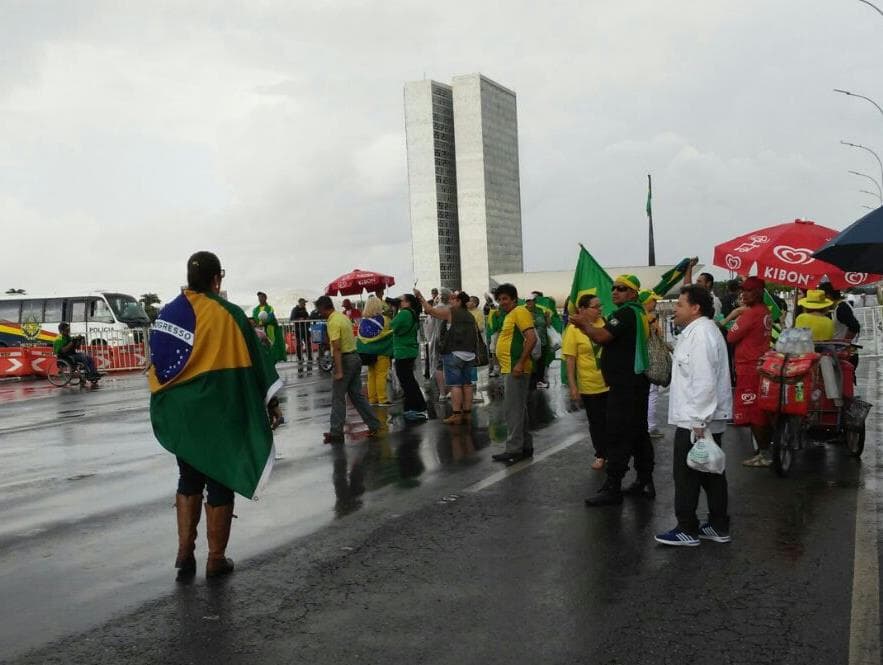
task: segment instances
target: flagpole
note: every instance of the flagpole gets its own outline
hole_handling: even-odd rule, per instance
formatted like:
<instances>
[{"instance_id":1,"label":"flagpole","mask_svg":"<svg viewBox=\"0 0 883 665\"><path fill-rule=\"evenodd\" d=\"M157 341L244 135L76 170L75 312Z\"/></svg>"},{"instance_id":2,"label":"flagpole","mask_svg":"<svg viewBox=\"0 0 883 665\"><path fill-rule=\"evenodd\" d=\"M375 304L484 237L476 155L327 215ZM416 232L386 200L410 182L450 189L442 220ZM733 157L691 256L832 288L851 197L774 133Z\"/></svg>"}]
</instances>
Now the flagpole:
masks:
<instances>
[{"instance_id":1,"label":"flagpole","mask_svg":"<svg viewBox=\"0 0 883 665\"><path fill-rule=\"evenodd\" d=\"M648 216L649 228L649 233L648 242L649 246L648 257L648 266L656 266L655 253L655 247L652 212L652 179L650 174L648 174L648 195L646 211Z\"/></svg>"}]
</instances>

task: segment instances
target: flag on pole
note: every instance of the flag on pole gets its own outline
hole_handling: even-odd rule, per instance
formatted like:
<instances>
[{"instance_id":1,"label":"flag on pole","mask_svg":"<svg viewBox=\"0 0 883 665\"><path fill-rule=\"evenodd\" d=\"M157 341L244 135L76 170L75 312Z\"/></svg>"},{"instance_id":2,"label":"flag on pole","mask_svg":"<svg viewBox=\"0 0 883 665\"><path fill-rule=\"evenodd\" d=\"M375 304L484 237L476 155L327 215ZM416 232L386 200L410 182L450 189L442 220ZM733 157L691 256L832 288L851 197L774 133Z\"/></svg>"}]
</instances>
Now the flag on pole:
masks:
<instances>
[{"instance_id":1,"label":"flag on pole","mask_svg":"<svg viewBox=\"0 0 883 665\"><path fill-rule=\"evenodd\" d=\"M691 259L688 257L683 259L674 267L662 275L658 284L653 288L653 292L661 297L665 297L676 284L683 279Z\"/></svg>"},{"instance_id":2,"label":"flag on pole","mask_svg":"<svg viewBox=\"0 0 883 665\"><path fill-rule=\"evenodd\" d=\"M263 350L244 312L216 295L186 290L163 308L152 328L149 342L151 362L148 379L151 394L150 413L154 434L162 446L202 473L247 498L253 498L269 476L274 461L273 438L266 405L282 385L269 354Z\"/></svg>"},{"instance_id":3,"label":"flag on pole","mask_svg":"<svg viewBox=\"0 0 883 665\"><path fill-rule=\"evenodd\" d=\"M609 275L595 260L582 244L580 244L580 251L569 296L568 309L570 314L576 313L578 301L584 295L588 294L597 295L601 301L603 314L607 316L616 309L613 303L611 293L613 281Z\"/></svg>"}]
</instances>

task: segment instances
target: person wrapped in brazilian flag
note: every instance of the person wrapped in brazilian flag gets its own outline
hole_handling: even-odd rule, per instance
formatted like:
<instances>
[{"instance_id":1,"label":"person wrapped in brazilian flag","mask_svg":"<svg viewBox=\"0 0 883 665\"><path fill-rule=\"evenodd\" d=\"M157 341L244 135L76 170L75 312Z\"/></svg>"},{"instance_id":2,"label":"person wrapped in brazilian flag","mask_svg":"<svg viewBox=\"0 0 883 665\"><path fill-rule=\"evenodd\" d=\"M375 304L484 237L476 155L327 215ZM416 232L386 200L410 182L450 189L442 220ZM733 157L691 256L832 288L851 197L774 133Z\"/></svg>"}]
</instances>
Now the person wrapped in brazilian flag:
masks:
<instances>
[{"instance_id":1,"label":"person wrapped in brazilian flag","mask_svg":"<svg viewBox=\"0 0 883 665\"><path fill-rule=\"evenodd\" d=\"M233 562L225 556L233 513L234 493L253 499L269 477L274 458L273 437L267 406L282 385L269 354L264 353L245 313L219 296L224 272L216 255L202 251L187 259L187 288L164 307L150 330L150 415L155 436L162 446L177 457L179 479L176 500L179 544L176 562L179 580L186 580L196 574L195 547L204 491L208 548L206 577L217 577L233 571Z\"/></svg>"}]
</instances>

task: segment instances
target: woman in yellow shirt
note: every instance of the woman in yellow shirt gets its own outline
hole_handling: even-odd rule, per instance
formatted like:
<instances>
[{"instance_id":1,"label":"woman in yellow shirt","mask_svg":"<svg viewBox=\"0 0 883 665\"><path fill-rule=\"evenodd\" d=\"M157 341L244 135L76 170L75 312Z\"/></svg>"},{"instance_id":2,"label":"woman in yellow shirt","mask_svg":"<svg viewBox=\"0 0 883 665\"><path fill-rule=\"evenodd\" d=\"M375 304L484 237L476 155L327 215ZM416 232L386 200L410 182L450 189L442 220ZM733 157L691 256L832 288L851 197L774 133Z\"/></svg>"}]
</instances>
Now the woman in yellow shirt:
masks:
<instances>
[{"instance_id":1,"label":"woman in yellow shirt","mask_svg":"<svg viewBox=\"0 0 883 665\"><path fill-rule=\"evenodd\" d=\"M603 469L606 459L606 415L608 387L605 382L598 363L602 347L595 345L582 330L573 325L568 325L563 336L562 353L566 361L568 382L570 389L570 397L575 402L581 401L587 414L590 435L595 452L595 459L591 467L596 470ZM597 296L586 294L578 300L578 307L581 313L589 309L601 310L601 302ZM600 317L595 325L602 328L605 322Z\"/></svg>"}]
</instances>

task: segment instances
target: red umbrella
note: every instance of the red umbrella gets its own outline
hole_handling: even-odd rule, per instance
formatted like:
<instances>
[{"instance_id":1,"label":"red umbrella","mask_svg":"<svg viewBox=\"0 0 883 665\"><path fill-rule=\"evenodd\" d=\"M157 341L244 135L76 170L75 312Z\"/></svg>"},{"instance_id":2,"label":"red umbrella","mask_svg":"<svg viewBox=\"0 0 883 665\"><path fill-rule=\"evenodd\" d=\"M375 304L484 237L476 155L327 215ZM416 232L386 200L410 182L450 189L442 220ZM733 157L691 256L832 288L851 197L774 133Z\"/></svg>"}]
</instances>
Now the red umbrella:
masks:
<instances>
[{"instance_id":1,"label":"red umbrella","mask_svg":"<svg viewBox=\"0 0 883 665\"><path fill-rule=\"evenodd\" d=\"M356 269L351 272L340 276L330 283L325 290L325 295L360 295L364 289L370 292L395 285L394 277L373 272Z\"/></svg>"},{"instance_id":2,"label":"red umbrella","mask_svg":"<svg viewBox=\"0 0 883 665\"><path fill-rule=\"evenodd\" d=\"M839 233L835 230L804 220L795 220L794 222L768 227L738 237L715 247L713 264L744 276L756 265L757 275L766 281L806 289L816 287L825 277L838 289L879 281L882 276L863 272L846 272L833 265L814 258L812 254Z\"/></svg>"}]
</instances>

